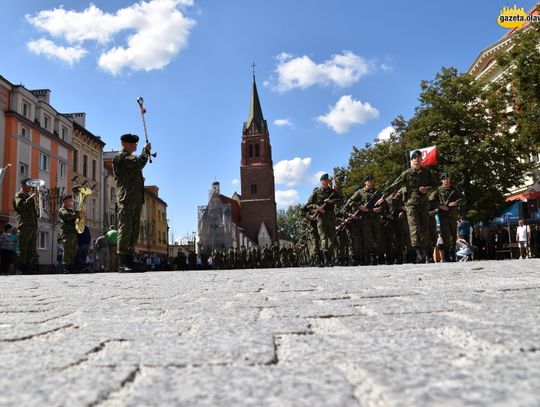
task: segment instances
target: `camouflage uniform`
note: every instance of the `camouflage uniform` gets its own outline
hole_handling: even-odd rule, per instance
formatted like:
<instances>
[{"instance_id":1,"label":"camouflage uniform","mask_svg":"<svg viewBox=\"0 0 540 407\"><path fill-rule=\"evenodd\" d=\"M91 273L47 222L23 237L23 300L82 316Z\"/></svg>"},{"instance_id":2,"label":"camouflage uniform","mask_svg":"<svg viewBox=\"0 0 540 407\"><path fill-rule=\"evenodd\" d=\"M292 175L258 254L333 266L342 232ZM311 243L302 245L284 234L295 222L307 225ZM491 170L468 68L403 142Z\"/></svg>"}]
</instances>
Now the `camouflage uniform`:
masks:
<instances>
[{"instance_id":1,"label":"camouflage uniform","mask_svg":"<svg viewBox=\"0 0 540 407\"><path fill-rule=\"evenodd\" d=\"M17 214L17 221L19 249L17 255L18 268L24 272L28 271L34 265L37 256L36 247L38 217L36 207L36 202L34 198L29 199L29 195L21 190L15 194L13 202L14 208Z\"/></svg>"},{"instance_id":2,"label":"camouflage uniform","mask_svg":"<svg viewBox=\"0 0 540 407\"><path fill-rule=\"evenodd\" d=\"M429 236L429 204L427 194L420 192L419 187L436 188L437 180L430 170L424 167L417 169L411 168L406 170L389 186L384 190L383 197L386 198L391 194L404 186L405 192L405 204L410 234L411 245L416 249L418 260L429 252L430 247Z\"/></svg>"},{"instance_id":3,"label":"camouflage uniform","mask_svg":"<svg viewBox=\"0 0 540 407\"><path fill-rule=\"evenodd\" d=\"M77 232L75 226L75 222L78 217L78 212L64 205L59 210L59 217L62 221L60 238L62 242L64 250L62 259L62 263L64 268L64 272L72 271L75 264L75 259L77 252Z\"/></svg>"},{"instance_id":4,"label":"camouflage uniform","mask_svg":"<svg viewBox=\"0 0 540 407\"><path fill-rule=\"evenodd\" d=\"M144 179L142 174L142 170L148 161L149 154L145 148L139 156L132 155L122 148L115 156L113 160L113 170L117 188L118 216L118 254L125 265L132 266L135 249L138 240L140 225L140 221L142 206L144 202Z\"/></svg>"},{"instance_id":5,"label":"camouflage uniform","mask_svg":"<svg viewBox=\"0 0 540 407\"><path fill-rule=\"evenodd\" d=\"M317 207L325 207L325 213L317 212L317 230L320 237L321 250L322 250L324 261L326 265L331 265L333 260L335 240L335 227L336 225L334 209L335 205L341 201L341 195L338 191L328 188L319 187L314 190L307 203L309 209L315 211ZM328 198L331 202L325 202Z\"/></svg>"},{"instance_id":6,"label":"camouflage uniform","mask_svg":"<svg viewBox=\"0 0 540 407\"><path fill-rule=\"evenodd\" d=\"M438 214L440 223L440 229L446 255L452 258L455 251L455 246L457 234L457 228L458 212L457 207L449 207L447 211L440 207L444 205L448 206L449 203L454 202L462 203L463 199L462 194L452 187L446 188L444 186L440 186L437 190L437 198L439 206L436 210Z\"/></svg>"}]
</instances>

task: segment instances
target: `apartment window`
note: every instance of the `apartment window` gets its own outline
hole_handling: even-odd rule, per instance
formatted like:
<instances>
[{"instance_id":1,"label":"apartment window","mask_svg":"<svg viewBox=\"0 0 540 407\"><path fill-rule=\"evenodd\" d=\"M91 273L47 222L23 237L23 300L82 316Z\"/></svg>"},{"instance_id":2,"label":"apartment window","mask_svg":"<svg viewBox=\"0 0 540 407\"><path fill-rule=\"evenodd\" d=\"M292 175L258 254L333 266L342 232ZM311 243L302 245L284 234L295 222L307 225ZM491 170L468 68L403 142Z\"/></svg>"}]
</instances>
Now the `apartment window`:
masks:
<instances>
[{"instance_id":1,"label":"apartment window","mask_svg":"<svg viewBox=\"0 0 540 407\"><path fill-rule=\"evenodd\" d=\"M22 112L23 116L28 117L29 117L30 112L29 105L27 103L23 102L22 107Z\"/></svg>"},{"instance_id":2,"label":"apartment window","mask_svg":"<svg viewBox=\"0 0 540 407\"><path fill-rule=\"evenodd\" d=\"M255 144L255 157L259 157L260 155L260 146L259 144Z\"/></svg>"},{"instance_id":3,"label":"apartment window","mask_svg":"<svg viewBox=\"0 0 540 407\"><path fill-rule=\"evenodd\" d=\"M73 171L77 173L78 173L78 152L79 151L75 150L73 152Z\"/></svg>"},{"instance_id":4,"label":"apartment window","mask_svg":"<svg viewBox=\"0 0 540 407\"><path fill-rule=\"evenodd\" d=\"M257 185L255 184L251 184L251 192L252 194L256 194L257 192Z\"/></svg>"},{"instance_id":5,"label":"apartment window","mask_svg":"<svg viewBox=\"0 0 540 407\"><path fill-rule=\"evenodd\" d=\"M29 167L27 164L20 162L19 163L19 174L23 175L28 176L29 172Z\"/></svg>"},{"instance_id":6,"label":"apartment window","mask_svg":"<svg viewBox=\"0 0 540 407\"><path fill-rule=\"evenodd\" d=\"M59 178L64 179L66 175L66 164L62 162L60 162L59 165Z\"/></svg>"},{"instance_id":7,"label":"apartment window","mask_svg":"<svg viewBox=\"0 0 540 407\"><path fill-rule=\"evenodd\" d=\"M83 176L86 177L88 176L88 156L83 154Z\"/></svg>"},{"instance_id":8,"label":"apartment window","mask_svg":"<svg viewBox=\"0 0 540 407\"><path fill-rule=\"evenodd\" d=\"M40 153L40 161L39 159L40 166L40 170L47 171L48 171L49 167L49 156L43 153Z\"/></svg>"},{"instance_id":9,"label":"apartment window","mask_svg":"<svg viewBox=\"0 0 540 407\"><path fill-rule=\"evenodd\" d=\"M97 164L96 160L94 158L92 161L92 180L96 181Z\"/></svg>"},{"instance_id":10,"label":"apartment window","mask_svg":"<svg viewBox=\"0 0 540 407\"><path fill-rule=\"evenodd\" d=\"M96 218L96 208L97 202L96 198L92 198L92 206L91 211L92 217L91 219L95 220Z\"/></svg>"},{"instance_id":11,"label":"apartment window","mask_svg":"<svg viewBox=\"0 0 540 407\"><path fill-rule=\"evenodd\" d=\"M38 241L37 243L38 249L45 250L48 248L47 242L48 240L48 232L44 231L39 231L38 236Z\"/></svg>"},{"instance_id":12,"label":"apartment window","mask_svg":"<svg viewBox=\"0 0 540 407\"><path fill-rule=\"evenodd\" d=\"M64 140L66 139L67 133L67 128L63 127L61 129L61 139Z\"/></svg>"},{"instance_id":13,"label":"apartment window","mask_svg":"<svg viewBox=\"0 0 540 407\"><path fill-rule=\"evenodd\" d=\"M48 116L46 115L44 115L44 126L42 126L46 129L49 129L49 124L50 120Z\"/></svg>"},{"instance_id":14,"label":"apartment window","mask_svg":"<svg viewBox=\"0 0 540 407\"><path fill-rule=\"evenodd\" d=\"M28 138L28 131L25 127L21 127L21 137L26 138Z\"/></svg>"}]
</instances>

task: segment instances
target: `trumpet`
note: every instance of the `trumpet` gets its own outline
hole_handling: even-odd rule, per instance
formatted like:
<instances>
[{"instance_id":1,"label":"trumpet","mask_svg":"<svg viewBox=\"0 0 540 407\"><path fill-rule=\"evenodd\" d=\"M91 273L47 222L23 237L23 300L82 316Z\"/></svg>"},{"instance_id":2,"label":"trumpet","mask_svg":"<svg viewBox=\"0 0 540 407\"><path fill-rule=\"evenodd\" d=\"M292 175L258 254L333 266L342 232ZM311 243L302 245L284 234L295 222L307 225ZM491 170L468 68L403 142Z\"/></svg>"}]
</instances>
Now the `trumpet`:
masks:
<instances>
[{"instance_id":1,"label":"trumpet","mask_svg":"<svg viewBox=\"0 0 540 407\"><path fill-rule=\"evenodd\" d=\"M36 209L39 218L42 218L43 212L43 201L42 194L40 188L44 186L45 185L45 181L41 179L31 179L25 182L27 183L25 184L35 189L35 191L37 194L37 201L35 200L36 205Z\"/></svg>"}]
</instances>

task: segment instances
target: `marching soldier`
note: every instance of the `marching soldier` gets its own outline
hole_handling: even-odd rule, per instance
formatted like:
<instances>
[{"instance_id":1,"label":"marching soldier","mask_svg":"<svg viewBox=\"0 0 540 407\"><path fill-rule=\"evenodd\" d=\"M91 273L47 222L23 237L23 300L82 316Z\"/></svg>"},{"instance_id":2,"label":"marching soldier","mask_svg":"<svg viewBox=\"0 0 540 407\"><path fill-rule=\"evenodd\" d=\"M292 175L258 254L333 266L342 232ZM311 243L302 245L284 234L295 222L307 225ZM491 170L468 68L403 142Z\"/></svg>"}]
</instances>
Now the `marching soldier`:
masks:
<instances>
[{"instance_id":1,"label":"marching soldier","mask_svg":"<svg viewBox=\"0 0 540 407\"><path fill-rule=\"evenodd\" d=\"M117 187L118 217L118 245L119 267L119 272L128 272L133 271L134 263L135 246L138 240L140 225L140 221L142 206L144 202L144 181L142 170L146 164L150 155L151 148L151 144L147 143L139 156L133 155L136 150L139 139L138 135L128 134L121 135L121 142L122 148L115 156L113 160L113 172Z\"/></svg>"},{"instance_id":2,"label":"marching soldier","mask_svg":"<svg viewBox=\"0 0 540 407\"><path fill-rule=\"evenodd\" d=\"M437 180L430 170L421 166L422 159L422 155L419 150L415 150L411 155L411 168L406 170L389 186L384 190L383 195L376 203L380 205L388 196L402 187L404 187L406 196L405 202L410 232L411 243L416 252L416 262L422 262L430 249L429 236L429 210L428 193L437 187Z\"/></svg>"},{"instance_id":3,"label":"marching soldier","mask_svg":"<svg viewBox=\"0 0 540 407\"><path fill-rule=\"evenodd\" d=\"M38 217L36 206L36 192L32 192L33 188L26 184L31 178L25 178L20 181L21 188L16 194L13 201L14 207L17 214L17 221L19 248L17 255L17 267L20 272L25 273L29 272L32 267L36 257L36 245Z\"/></svg>"},{"instance_id":4,"label":"marching soldier","mask_svg":"<svg viewBox=\"0 0 540 407\"><path fill-rule=\"evenodd\" d=\"M64 250L62 259L63 273L75 272L75 260L77 252L77 233L75 224L80 215L79 212L73 209L73 202L72 195L65 195L63 198L63 204L59 210L58 215L62 222L61 229L60 239L63 245Z\"/></svg>"},{"instance_id":5,"label":"marching soldier","mask_svg":"<svg viewBox=\"0 0 540 407\"><path fill-rule=\"evenodd\" d=\"M367 175L364 179L365 186L354 193L350 200L353 205L361 211L362 221L359 229L362 235L362 250L364 258L361 264L377 264L377 258L380 254L380 231L379 216L382 210L380 206L384 201L380 203L377 202L381 195L380 191L374 188L374 181L372 175Z\"/></svg>"},{"instance_id":6,"label":"marching soldier","mask_svg":"<svg viewBox=\"0 0 540 407\"><path fill-rule=\"evenodd\" d=\"M342 198L339 192L330 188L329 183L329 178L328 174L323 174L320 178L321 186L314 191L307 201L308 208L314 211L309 219L317 219L317 230L321 240L320 240L323 258L323 266L333 266L333 259L335 239L335 225L336 227L334 208L336 204L340 202Z\"/></svg>"},{"instance_id":7,"label":"marching soldier","mask_svg":"<svg viewBox=\"0 0 540 407\"><path fill-rule=\"evenodd\" d=\"M458 208L459 204L463 202L463 197L461 193L456 190L451 184L451 177L447 172L440 175L441 184L437 190L438 199L439 203L437 211L439 217L441 234L445 251L445 256L449 256L445 260L455 261L455 248L457 232Z\"/></svg>"},{"instance_id":8,"label":"marching soldier","mask_svg":"<svg viewBox=\"0 0 540 407\"><path fill-rule=\"evenodd\" d=\"M402 194L398 191L387 198L388 209L385 215L384 221L386 225L385 229L387 233L387 238L389 242L387 252L387 259L388 263L402 264L403 260L403 254L405 247L405 233L404 222L406 217Z\"/></svg>"}]
</instances>

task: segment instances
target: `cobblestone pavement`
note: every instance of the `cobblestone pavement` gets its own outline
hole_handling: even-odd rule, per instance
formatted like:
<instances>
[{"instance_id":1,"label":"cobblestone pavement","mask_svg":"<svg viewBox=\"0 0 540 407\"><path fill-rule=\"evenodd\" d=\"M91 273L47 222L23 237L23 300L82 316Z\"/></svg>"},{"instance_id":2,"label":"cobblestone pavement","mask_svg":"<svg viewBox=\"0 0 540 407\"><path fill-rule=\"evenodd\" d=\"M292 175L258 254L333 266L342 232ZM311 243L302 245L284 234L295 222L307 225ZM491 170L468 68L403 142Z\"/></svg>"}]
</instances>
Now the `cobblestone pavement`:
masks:
<instances>
[{"instance_id":1,"label":"cobblestone pavement","mask_svg":"<svg viewBox=\"0 0 540 407\"><path fill-rule=\"evenodd\" d=\"M322 269L318 268L115 274L0 276L0 405L33 406L63 405L68 406L428 406L539 406L540 398L540 260L512 261Z\"/></svg>"}]
</instances>

